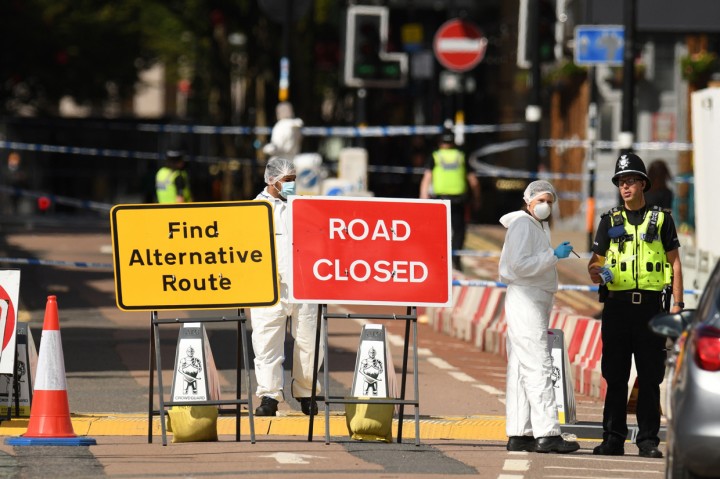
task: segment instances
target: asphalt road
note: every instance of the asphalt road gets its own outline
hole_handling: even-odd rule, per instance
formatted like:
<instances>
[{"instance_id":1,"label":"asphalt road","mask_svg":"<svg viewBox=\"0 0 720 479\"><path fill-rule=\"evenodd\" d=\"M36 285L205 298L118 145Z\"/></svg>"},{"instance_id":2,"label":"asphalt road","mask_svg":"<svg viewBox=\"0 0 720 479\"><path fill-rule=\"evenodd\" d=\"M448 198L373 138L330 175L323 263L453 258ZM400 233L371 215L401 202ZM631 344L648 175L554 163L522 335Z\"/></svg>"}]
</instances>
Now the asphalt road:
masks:
<instances>
[{"instance_id":1,"label":"asphalt road","mask_svg":"<svg viewBox=\"0 0 720 479\"><path fill-rule=\"evenodd\" d=\"M259 477L268 475L298 477L426 477L459 476L515 479L541 477L608 477L617 478L658 477L664 470L664 461L638 458L635 446L627 443L625 457L605 458L590 455L597 439L581 440L582 451L569 455L548 455L506 452L504 434L481 426L464 436L452 431L446 437L423 438L419 447L409 439L400 444L377 444L352 441L348 436L334 435L327 446L320 436L309 442L303 434L273 435L259 428L257 442L251 445L245 435L238 444L231 435L220 435L220 442L161 445L157 436L151 445L143 434L98 435L96 447L25 447L0 446L0 477L9 477L179 477ZM146 312L122 312L116 307L112 270L100 268L8 264L8 268L21 268L21 318L29 320L35 341L39 345L47 295L57 295L70 407L73 414L95 413L107 416L118 414L147 414L148 402L150 315ZM505 359L475 350L468 344L432 331L428 325L419 324L419 409L425 425L449 418L501 419L504 415ZM0 257L33 258L68 262L111 263L109 226L97 218L48 218L26 223L0 223ZM330 329L331 391L344 391L351 385L361 324L353 320L335 320ZM234 397L236 337L232 324L208 324L208 333L220 375L223 395ZM177 327L169 326L161 332L161 346L165 384L169 386L177 339ZM599 423L602 405L594 399L577 395L579 421ZM298 412L299 406L293 399L281 404L282 420L306 423L307 418ZM390 321L388 332L401 339L404 325ZM472 263L471 271L493 270L490 264ZM172 312L181 317L208 316L205 312ZM396 367L401 363L401 347L392 347ZM7 427L3 421L0 434L13 435ZM405 423L408 431L412 430L412 416ZM289 359L290 342L285 341Z\"/></svg>"}]
</instances>

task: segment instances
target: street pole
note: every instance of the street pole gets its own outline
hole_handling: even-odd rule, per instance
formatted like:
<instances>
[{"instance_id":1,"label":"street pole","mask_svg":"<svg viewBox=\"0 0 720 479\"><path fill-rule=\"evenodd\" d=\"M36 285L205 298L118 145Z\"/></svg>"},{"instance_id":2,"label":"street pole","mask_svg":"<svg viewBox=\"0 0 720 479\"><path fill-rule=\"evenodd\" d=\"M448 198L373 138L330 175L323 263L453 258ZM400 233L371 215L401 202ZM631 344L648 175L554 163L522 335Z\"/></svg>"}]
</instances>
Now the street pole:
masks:
<instances>
[{"instance_id":1,"label":"street pole","mask_svg":"<svg viewBox=\"0 0 720 479\"><path fill-rule=\"evenodd\" d=\"M362 128L367 126L367 89L363 88L358 88L356 94L356 117L357 115L356 122L358 127ZM365 148L365 138L359 135L356 140L357 146L361 148Z\"/></svg>"},{"instance_id":2,"label":"street pole","mask_svg":"<svg viewBox=\"0 0 720 479\"><path fill-rule=\"evenodd\" d=\"M622 112L622 117L621 130L618 138L622 155L631 151L634 142L635 116L634 106L635 94L635 75L634 71L635 49L636 0L624 0L624 36L625 34L623 57Z\"/></svg>"},{"instance_id":3,"label":"street pole","mask_svg":"<svg viewBox=\"0 0 720 479\"><path fill-rule=\"evenodd\" d=\"M455 116L454 119L455 129L454 134L455 142L458 147L462 147L465 142L464 128L465 124L464 103L465 76L464 73L458 73L459 82L459 88L456 94Z\"/></svg>"},{"instance_id":4,"label":"street pole","mask_svg":"<svg viewBox=\"0 0 720 479\"><path fill-rule=\"evenodd\" d=\"M293 16L293 0L285 0L285 11L283 28L282 51L282 55L280 61L280 72L278 98L279 102L288 101L289 99L290 62L290 34Z\"/></svg>"},{"instance_id":5,"label":"street pole","mask_svg":"<svg viewBox=\"0 0 720 479\"><path fill-rule=\"evenodd\" d=\"M598 122L598 105L597 107L598 95L595 74L595 66L590 66L588 74L590 99L588 109L587 132L587 137L589 144L586 150L586 157L588 176L588 195L586 217L586 229L588 236L588 251L592 251L595 210L595 176L596 172L595 141L597 140Z\"/></svg>"},{"instance_id":6,"label":"street pole","mask_svg":"<svg viewBox=\"0 0 720 479\"><path fill-rule=\"evenodd\" d=\"M525 114L529 136L528 147L528 171L535 174L539 169L539 153L538 144L540 137L540 121L542 117L542 109L540 103L541 89L540 66L539 27L539 0L528 0L528 13L527 32L529 40L530 49L531 75L531 88Z\"/></svg>"}]
</instances>

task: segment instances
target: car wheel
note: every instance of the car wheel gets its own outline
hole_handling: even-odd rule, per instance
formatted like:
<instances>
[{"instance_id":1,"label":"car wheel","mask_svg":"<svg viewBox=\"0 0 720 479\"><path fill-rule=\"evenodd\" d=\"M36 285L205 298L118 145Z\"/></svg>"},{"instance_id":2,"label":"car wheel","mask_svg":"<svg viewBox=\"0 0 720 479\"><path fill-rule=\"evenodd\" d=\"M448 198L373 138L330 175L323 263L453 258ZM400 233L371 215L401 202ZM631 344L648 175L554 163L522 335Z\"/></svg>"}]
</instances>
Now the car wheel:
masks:
<instances>
[{"instance_id":1,"label":"car wheel","mask_svg":"<svg viewBox=\"0 0 720 479\"><path fill-rule=\"evenodd\" d=\"M690 472L680 460L674 446L673 448L668 449L666 459L666 479L694 479L696 476Z\"/></svg>"}]
</instances>

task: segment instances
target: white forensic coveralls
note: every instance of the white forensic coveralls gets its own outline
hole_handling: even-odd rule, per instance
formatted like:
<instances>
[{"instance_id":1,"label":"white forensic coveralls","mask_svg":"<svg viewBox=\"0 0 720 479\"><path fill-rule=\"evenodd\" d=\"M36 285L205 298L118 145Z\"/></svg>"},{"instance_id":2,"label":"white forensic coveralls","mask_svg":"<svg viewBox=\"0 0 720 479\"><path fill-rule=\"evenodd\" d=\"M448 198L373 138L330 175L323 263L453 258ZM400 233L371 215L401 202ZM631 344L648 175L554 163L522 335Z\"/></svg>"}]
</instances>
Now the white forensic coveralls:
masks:
<instances>
[{"instance_id":1,"label":"white forensic coveralls","mask_svg":"<svg viewBox=\"0 0 720 479\"><path fill-rule=\"evenodd\" d=\"M500 258L499 269L500 280L508 285L505 301L505 311L507 326L507 351L506 432L508 436L526 436L543 437L560 435L555 396L551 378L552 360L548 345L548 327L553 301L558 285L556 265L558 261L550 242L550 232L547 223L538 221L524 210L505 214L499 222L508 229Z\"/></svg>"},{"instance_id":2,"label":"white forensic coveralls","mask_svg":"<svg viewBox=\"0 0 720 479\"><path fill-rule=\"evenodd\" d=\"M263 148L264 153L271 155L275 155L290 159L298 155L301 149L302 137L301 129L304 123L301 118L284 118L277 121L273 127L271 133L270 143L266 144Z\"/></svg>"},{"instance_id":3,"label":"white forensic coveralls","mask_svg":"<svg viewBox=\"0 0 720 479\"><path fill-rule=\"evenodd\" d=\"M277 268L280 281L280 300L275 306L251 309L252 343L255 356L254 363L257 386L256 393L258 397L266 396L282 402L284 385L283 363L285 358L284 347L287 315L292 317L291 332L294 339L291 395L296 398L306 398L311 396L318 304L290 303L287 280L290 266L290 246L288 207L287 202L271 196L264 190L254 198L270 201L273 205L276 246ZM322 364L324 351L321 340L318 367ZM320 392L320 382L317 381L316 392Z\"/></svg>"}]
</instances>

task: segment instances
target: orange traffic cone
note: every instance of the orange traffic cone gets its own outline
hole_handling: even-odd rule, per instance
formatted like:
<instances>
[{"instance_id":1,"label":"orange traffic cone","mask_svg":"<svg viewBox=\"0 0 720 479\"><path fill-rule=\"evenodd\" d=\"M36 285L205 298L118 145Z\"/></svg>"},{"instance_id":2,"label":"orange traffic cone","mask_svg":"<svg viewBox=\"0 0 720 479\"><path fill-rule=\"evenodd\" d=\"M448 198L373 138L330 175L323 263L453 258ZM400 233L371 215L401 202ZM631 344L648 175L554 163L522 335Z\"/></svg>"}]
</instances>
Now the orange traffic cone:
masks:
<instances>
[{"instance_id":1,"label":"orange traffic cone","mask_svg":"<svg viewBox=\"0 0 720 479\"><path fill-rule=\"evenodd\" d=\"M60 332L56 296L48 296L45 313L32 402L29 422L27 432L22 436L6 439L5 443L11 445L96 445L95 439L76 436L71 423L65 373L64 362Z\"/></svg>"}]
</instances>

